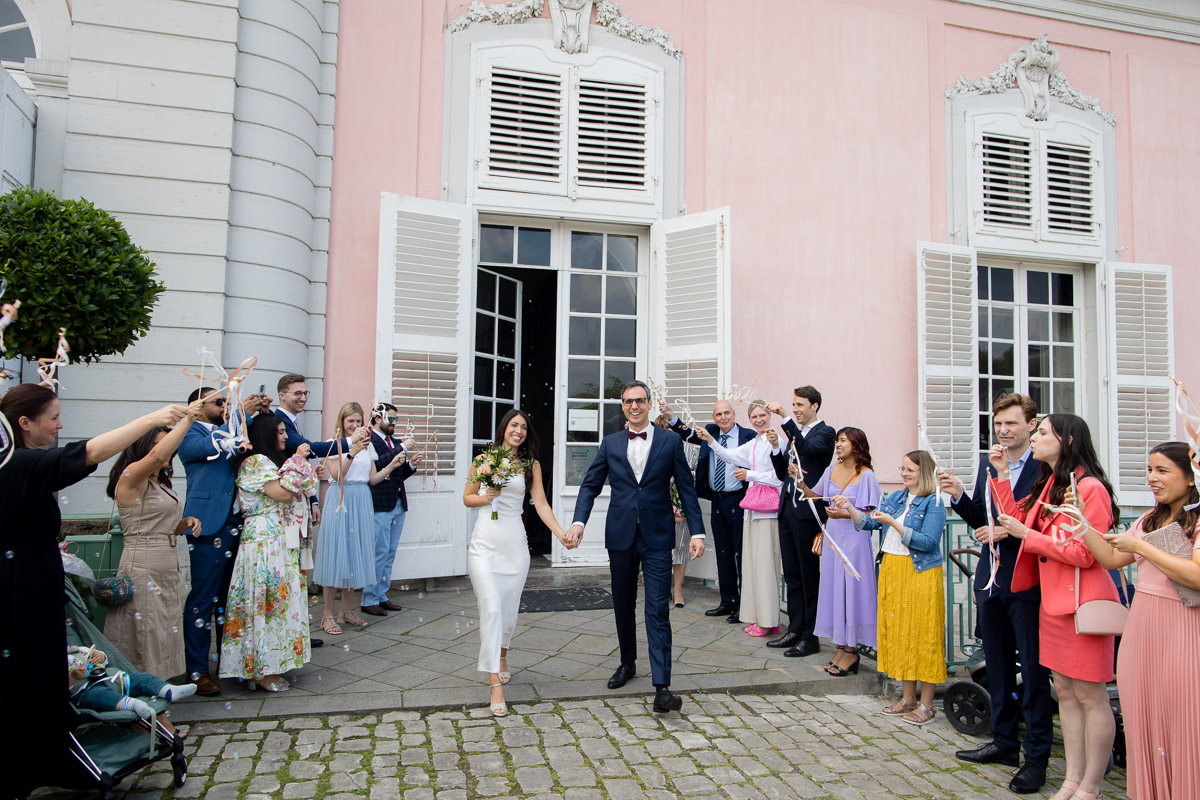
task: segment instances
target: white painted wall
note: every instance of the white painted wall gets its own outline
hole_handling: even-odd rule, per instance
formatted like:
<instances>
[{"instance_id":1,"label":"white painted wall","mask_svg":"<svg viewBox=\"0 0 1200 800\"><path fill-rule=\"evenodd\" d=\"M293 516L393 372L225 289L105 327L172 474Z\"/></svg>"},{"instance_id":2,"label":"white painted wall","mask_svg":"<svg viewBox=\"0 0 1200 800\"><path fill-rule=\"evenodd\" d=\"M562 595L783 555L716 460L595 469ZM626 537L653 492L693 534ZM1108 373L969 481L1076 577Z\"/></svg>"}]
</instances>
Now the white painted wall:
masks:
<instances>
[{"instance_id":1,"label":"white painted wall","mask_svg":"<svg viewBox=\"0 0 1200 800\"><path fill-rule=\"evenodd\" d=\"M277 378L290 371L307 374L312 398L301 423L310 437L318 439L322 391L325 291L328 251L338 2L334 0L242 0L240 7L232 158L230 168L229 232L227 252L224 351L227 364L252 355L258 358L256 374L250 384L265 383L273 396Z\"/></svg>"}]
</instances>

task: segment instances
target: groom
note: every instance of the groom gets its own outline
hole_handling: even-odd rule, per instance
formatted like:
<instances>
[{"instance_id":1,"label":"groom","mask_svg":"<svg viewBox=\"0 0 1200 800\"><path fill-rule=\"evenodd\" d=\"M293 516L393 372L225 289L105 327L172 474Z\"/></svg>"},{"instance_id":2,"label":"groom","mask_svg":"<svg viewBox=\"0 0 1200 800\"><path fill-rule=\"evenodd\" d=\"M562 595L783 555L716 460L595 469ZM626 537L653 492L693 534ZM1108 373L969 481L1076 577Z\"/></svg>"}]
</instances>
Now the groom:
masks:
<instances>
[{"instance_id":1,"label":"groom","mask_svg":"<svg viewBox=\"0 0 1200 800\"><path fill-rule=\"evenodd\" d=\"M634 676L636 656L635 611L639 565L645 588L644 612L653 683L656 689L653 711L664 713L682 708L682 698L670 692L671 646L668 599L672 577L672 550L675 544L675 526L670 494L671 478L675 481L691 535L691 558L699 558L705 550L703 520L681 438L676 433L649 425L650 391L644 382L635 381L625 386L620 397L628 429L606 436L579 489L574 522L567 532L567 540L578 545L595 499L607 479L612 487L605 529L621 663L607 684L610 689L618 689Z\"/></svg>"}]
</instances>

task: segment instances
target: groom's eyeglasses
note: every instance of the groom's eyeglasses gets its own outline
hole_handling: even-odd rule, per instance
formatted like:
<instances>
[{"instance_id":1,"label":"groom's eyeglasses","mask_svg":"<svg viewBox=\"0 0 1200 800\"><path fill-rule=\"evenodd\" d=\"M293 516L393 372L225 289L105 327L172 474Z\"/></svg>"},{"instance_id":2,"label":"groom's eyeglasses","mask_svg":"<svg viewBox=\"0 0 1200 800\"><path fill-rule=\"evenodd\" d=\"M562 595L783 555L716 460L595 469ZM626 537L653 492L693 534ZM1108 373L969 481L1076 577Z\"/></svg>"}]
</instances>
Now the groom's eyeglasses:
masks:
<instances>
[{"instance_id":1,"label":"groom's eyeglasses","mask_svg":"<svg viewBox=\"0 0 1200 800\"><path fill-rule=\"evenodd\" d=\"M646 397L641 397L639 398L623 398L621 402L624 406L629 407L636 405L639 406L647 406L650 402L650 398Z\"/></svg>"}]
</instances>

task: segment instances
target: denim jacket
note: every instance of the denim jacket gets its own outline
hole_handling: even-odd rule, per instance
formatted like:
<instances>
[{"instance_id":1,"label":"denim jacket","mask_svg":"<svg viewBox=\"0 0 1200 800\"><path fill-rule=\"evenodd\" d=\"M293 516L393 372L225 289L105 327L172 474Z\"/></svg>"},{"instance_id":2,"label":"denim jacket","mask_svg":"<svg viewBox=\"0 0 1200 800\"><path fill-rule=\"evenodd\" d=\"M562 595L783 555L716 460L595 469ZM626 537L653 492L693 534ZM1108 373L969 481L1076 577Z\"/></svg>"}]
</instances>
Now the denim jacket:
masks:
<instances>
[{"instance_id":1,"label":"denim jacket","mask_svg":"<svg viewBox=\"0 0 1200 800\"><path fill-rule=\"evenodd\" d=\"M934 493L914 500L903 523L904 531L901 541L909 549L915 570L921 572L944 564L942 542L946 519L945 509ZM879 510L894 517L902 511L907 500L908 491L891 492L880 503ZM865 512L855 527L860 530L883 530L885 537L887 531L884 525L871 519Z\"/></svg>"}]
</instances>

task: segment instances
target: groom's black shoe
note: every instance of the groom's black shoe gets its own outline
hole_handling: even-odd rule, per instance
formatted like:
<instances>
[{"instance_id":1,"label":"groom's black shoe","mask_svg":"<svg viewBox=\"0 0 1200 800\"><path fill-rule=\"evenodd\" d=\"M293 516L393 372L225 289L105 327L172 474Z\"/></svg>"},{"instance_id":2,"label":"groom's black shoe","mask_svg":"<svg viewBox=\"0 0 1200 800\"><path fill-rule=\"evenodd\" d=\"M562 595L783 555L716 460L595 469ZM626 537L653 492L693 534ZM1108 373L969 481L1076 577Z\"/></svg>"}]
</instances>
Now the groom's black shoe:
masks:
<instances>
[{"instance_id":1,"label":"groom's black shoe","mask_svg":"<svg viewBox=\"0 0 1200 800\"><path fill-rule=\"evenodd\" d=\"M733 612L725 621L730 624L742 624L742 621L738 615L737 611Z\"/></svg>"},{"instance_id":2,"label":"groom's black shoe","mask_svg":"<svg viewBox=\"0 0 1200 800\"><path fill-rule=\"evenodd\" d=\"M714 617L717 616L726 616L732 614L736 614L737 608L731 605L721 604L714 608L709 609L704 612L706 616Z\"/></svg>"},{"instance_id":3,"label":"groom's black shoe","mask_svg":"<svg viewBox=\"0 0 1200 800\"><path fill-rule=\"evenodd\" d=\"M672 694L667 686L660 686L656 688L655 697L653 703L653 711L659 713L667 713L671 711L679 711L682 706L682 697Z\"/></svg>"},{"instance_id":4,"label":"groom's black shoe","mask_svg":"<svg viewBox=\"0 0 1200 800\"><path fill-rule=\"evenodd\" d=\"M610 690L617 689L625 685L629 680L635 676L635 665L631 664L621 664L616 670L609 680L607 685Z\"/></svg>"},{"instance_id":5,"label":"groom's black shoe","mask_svg":"<svg viewBox=\"0 0 1200 800\"><path fill-rule=\"evenodd\" d=\"M800 633L788 632L781 637L767 642L765 646L773 648L789 648L800 643L802 637Z\"/></svg>"}]
</instances>

